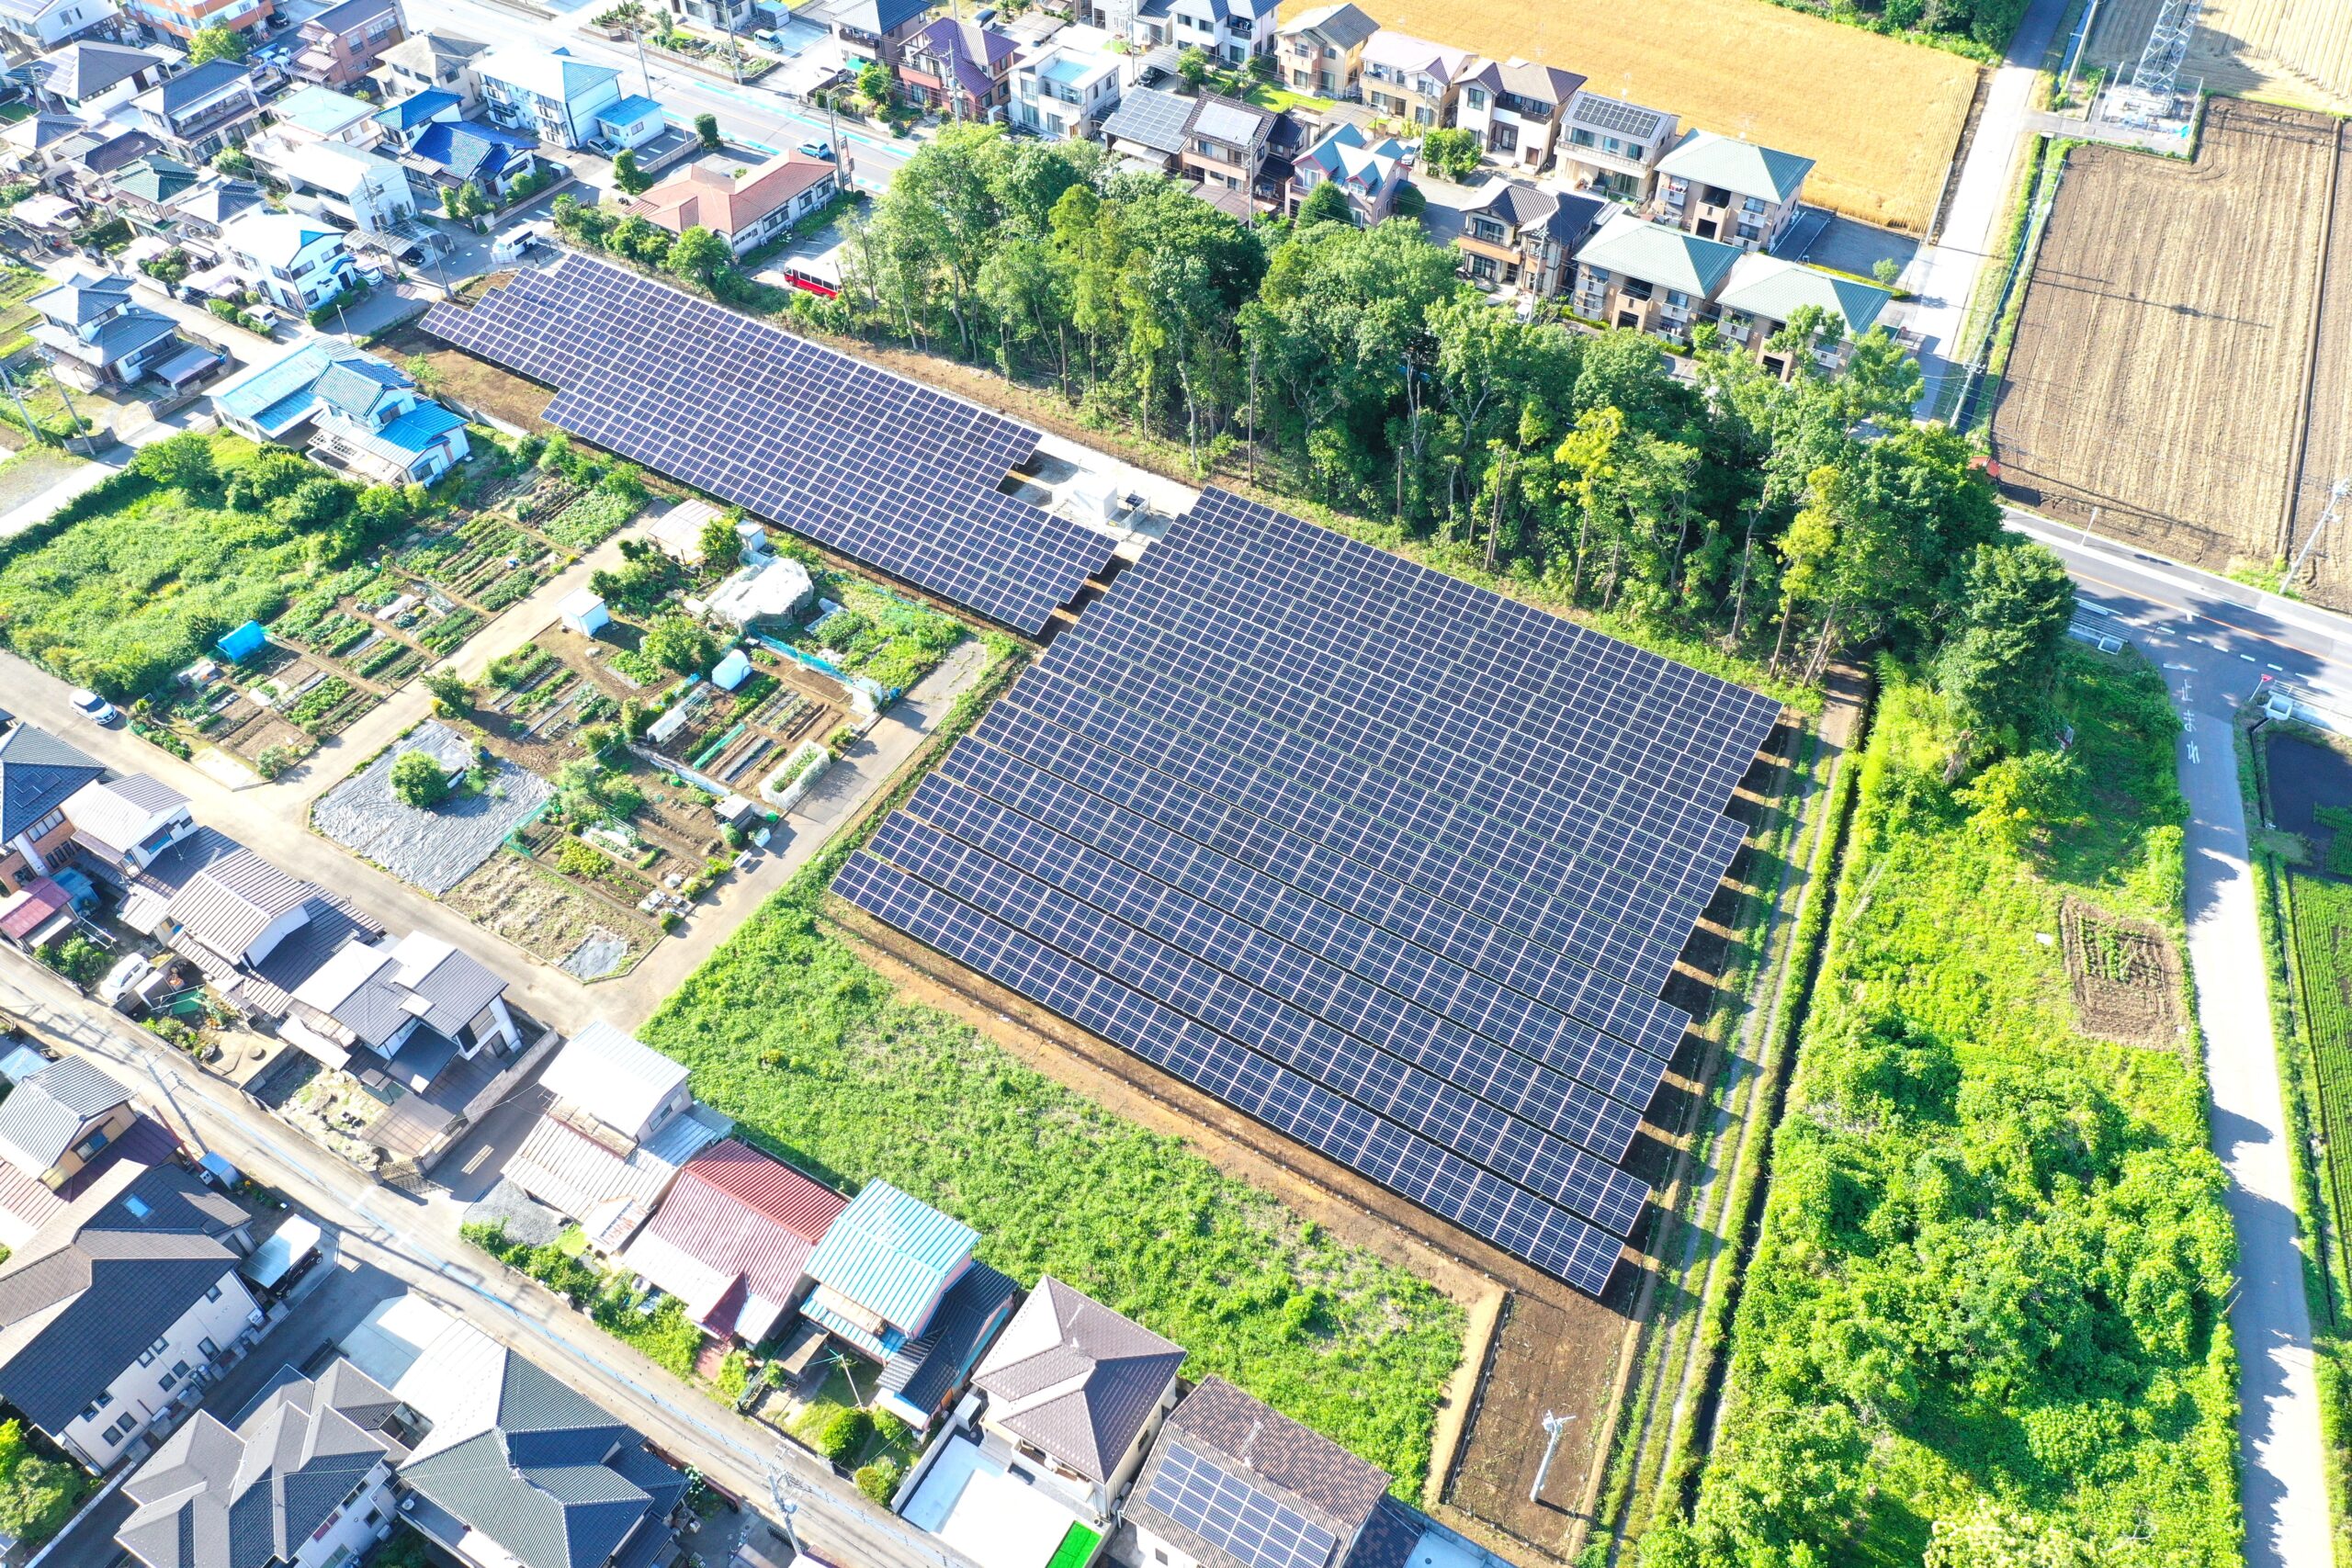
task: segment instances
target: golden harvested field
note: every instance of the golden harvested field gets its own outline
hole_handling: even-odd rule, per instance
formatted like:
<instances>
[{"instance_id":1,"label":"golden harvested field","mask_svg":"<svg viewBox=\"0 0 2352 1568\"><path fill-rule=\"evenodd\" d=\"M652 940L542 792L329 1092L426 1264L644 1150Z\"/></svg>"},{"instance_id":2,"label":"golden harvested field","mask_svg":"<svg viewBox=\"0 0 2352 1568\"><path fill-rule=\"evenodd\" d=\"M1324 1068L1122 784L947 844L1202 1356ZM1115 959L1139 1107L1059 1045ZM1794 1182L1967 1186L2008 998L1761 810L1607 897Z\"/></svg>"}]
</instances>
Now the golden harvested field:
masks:
<instances>
[{"instance_id":1,"label":"golden harvested field","mask_svg":"<svg viewBox=\"0 0 2352 1568\"><path fill-rule=\"evenodd\" d=\"M1928 223L1974 94L1978 67L1960 56L1882 37L1755 0L1674 0L1668 6L1626 5L1621 0L1367 0L1363 8L1383 24L1430 40L1504 59L1520 57L1582 73L1594 90L1679 114L1684 125L1749 139L1817 162L1805 193L1809 200L1863 221L1920 233Z\"/></svg>"},{"instance_id":2,"label":"golden harvested field","mask_svg":"<svg viewBox=\"0 0 2352 1568\"><path fill-rule=\"evenodd\" d=\"M2352 111L2352 4L2345 0L2206 0L2181 73L2184 86L2201 79L2207 90L2338 112ZM2130 71L2143 47L2162 0L2111 0L2103 7L2086 54L2092 62Z\"/></svg>"},{"instance_id":3,"label":"golden harvested field","mask_svg":"<svg viewBox=\"0 0 2352 1568\"><path fill-rule=\"evenodd\" d=\"M2287 555L2288 516L2305 425L2304 389L2317 327L2322 360L2345 361L2352 289L2331 283L2324 307L2317 296L2324 246L2342 246L2351 192L2327 199L2346 152L2336 122L2317 113L2224 98L2210 105L2203 144L2194 165L2112 147L2081 147L2073 153L2036 262L1992 428L2003 488L2048 514L2085 523L2098 507L2098 531L2215 570ZM2346 367L2322 364L2314 384L2305 492L2344 460ZM2323 558L2315 598L2343 603L2352 572Z\"/></svg>"}]
</instances>

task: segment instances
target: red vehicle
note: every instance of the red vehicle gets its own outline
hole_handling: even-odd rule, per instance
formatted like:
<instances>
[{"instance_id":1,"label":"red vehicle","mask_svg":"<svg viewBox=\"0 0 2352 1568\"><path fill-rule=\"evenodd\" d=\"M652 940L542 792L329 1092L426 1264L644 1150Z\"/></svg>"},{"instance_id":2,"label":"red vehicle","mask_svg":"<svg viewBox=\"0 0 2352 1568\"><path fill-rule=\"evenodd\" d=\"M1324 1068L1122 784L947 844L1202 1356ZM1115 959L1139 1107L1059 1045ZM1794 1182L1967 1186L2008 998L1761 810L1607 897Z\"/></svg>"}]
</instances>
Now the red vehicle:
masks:
<instances>
[{"instance_id":1,"label":"red vehicle","mask_svg":"<svg viewBox=\"0 0 2352 1568\"><path fill-rule=\"evenodd\" d=\"M783 272L786 282L793 288L827 299L837 298L839 291L839 286L796 267L786 267Z\"/></svg>"}]
</instances>

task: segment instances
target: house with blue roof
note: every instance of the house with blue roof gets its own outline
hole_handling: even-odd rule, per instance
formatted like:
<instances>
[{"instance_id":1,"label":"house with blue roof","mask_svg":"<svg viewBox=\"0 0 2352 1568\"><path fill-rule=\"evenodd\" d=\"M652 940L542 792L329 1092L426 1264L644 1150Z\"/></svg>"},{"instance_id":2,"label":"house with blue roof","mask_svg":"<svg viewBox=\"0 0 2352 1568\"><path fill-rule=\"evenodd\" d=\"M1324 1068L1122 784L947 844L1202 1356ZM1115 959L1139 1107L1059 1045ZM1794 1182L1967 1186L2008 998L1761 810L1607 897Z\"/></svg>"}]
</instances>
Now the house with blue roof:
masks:
<instances>
[{"instance_id":1,"label":"house with blue roof","mask_svg":"<svg viewBox=\"0 0 2352 1568\"><path fill-rule=\"evenodd\" d=\"M453 123L462 118L464 101L455 93L433 87L410 95L377 111L373 117L388 134L404 147L424 126L437 121Z\"/></svg>"},{"instance_id":2,"label":"house with blue roof","mask_svg":"<svg viewBox=\"0 0 2352 1568\"><path fill-rule=\"evenodd\" d=\"M541 141L571 149L615 152L639 148L658 136L667 124L660 106L650 98L623 93L620 71L576 58L561 47L550 51L516 47L497 49L481 57L475 67L487 113L493 121L510 130L534 133Z\"/></svg>"},{"instance_id":3,"label":"house with blue roof","mask_svg":"<svg viewBox=\"0 0 2352 1568\"><path fill-rule=\"evenodd\" d=\"M536 139L492 123L435 117L418 123L406 133L401 162L412 174L424 177L435 188L457 188L470 181L484 192L502 198L514 184L542 163Z\"/></svg>"},{"instance_id":4,"label":"house with blue roof","mask_svg":"<svg viewBox=\"0 0 2352 1568\"><path fill-rule=\"evenodd\" d=\"M227 426L254 441L304 446L315 461L367 483L429 484L469 455L464 418L417 393L413 380L403 370L336 340L308 340L221 388L214 396L215 411Z\"/></svg>"}]
</instances>

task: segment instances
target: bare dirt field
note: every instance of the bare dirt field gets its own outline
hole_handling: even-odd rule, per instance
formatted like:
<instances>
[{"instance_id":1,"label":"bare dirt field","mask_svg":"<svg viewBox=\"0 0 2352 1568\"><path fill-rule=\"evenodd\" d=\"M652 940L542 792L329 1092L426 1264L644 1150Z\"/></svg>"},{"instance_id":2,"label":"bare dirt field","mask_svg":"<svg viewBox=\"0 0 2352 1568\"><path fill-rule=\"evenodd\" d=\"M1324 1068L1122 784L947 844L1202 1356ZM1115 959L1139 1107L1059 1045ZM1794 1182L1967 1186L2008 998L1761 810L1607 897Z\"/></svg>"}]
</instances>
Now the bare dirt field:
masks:
<instances>
[{"instance_id":1,"label":"bare dirt field","mask_svg":"<svg viewBox=\"0 0 2352 1568\"><path fill-rule=\"evenodd\" d=\"M2181 1043L2174 1004L2179 990L2177 959L2166 934L2148 922L2120 918L2070 898L2061 911L2069 983L2083 1032L2090 1037L2153 1048L2175 1048Z\"/></svg>"},{"instance_id":2,"label":"bare dirt field","mask_svg":"<svg viewBox=\"0 0 2352 1568\"><path fill-rule=\"evenodd\" d=\"M1677 113L1690 126L1750 140L1818 161L1805 192L1808 200L1867 222L1918 233L1927 229L1968 113L1979 69L1965 58L1752 0L1678 0L1668 11L1589 0L1376 0L1365 7L1380 23L1427 39L1501 58L1521 57L1585 74L1593 90ZM1835 84L1835 91L1787 90L1801 83Z\"/></svg>"},{"instance_id":3,"label":"bare dirt field","mask_svg":"<svg viewBox=\"0 0 2352 1568\"><path fill-rule=\"evenodd\" d=\"M2200 81L2207 91L2340 112L2352 111L2352 6L2340 0L2204 0L2198 28L2181 70L2184 85ZM2086 55L2090 62L2128 73L2144 47L2162 0L2113 0L2103 6Z\"/></svg>"},{"instance_id":4,"label":"bare dirt field","mask_svg":"<svg viewBox=\"0 0 2352 1568\"><path fill-rule=\"evenodd\" d=\"M2279 562L2290 551L2290 488L2324 491L2347 441L2346 293L2336 286L2319 299L2323 251L2345 246L2338 169L2347 152L2335 121L2312 112L2223 99L2212 101L2195 164L2109 147L2077 148L2071 156L2033 273L1991 430L2003 488L2015 498L2059 518L2086 522L2097 506L2098 531L2215 570ZM2340 604L2352 588L2352 549L2321 562L2312 597ZM2311 390L2321 410L2305 455L2305 390L2316 347L2322 366Z\"/></svg>"}]
</instances>

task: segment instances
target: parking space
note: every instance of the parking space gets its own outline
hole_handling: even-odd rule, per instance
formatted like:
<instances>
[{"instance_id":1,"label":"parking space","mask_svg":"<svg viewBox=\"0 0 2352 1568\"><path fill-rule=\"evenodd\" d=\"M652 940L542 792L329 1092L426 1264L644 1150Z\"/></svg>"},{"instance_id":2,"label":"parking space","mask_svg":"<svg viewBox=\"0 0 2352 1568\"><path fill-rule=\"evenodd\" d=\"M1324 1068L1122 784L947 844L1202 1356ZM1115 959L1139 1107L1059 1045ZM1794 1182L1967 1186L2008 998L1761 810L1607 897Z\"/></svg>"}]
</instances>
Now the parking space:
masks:
<instances>
[{"instance_id":1,"label":"parking space","mask_svg":"<svg viewBox=\"0 0 2352 1568\"><path fill-rule=\"evenodd\" d=\"M475 1122L433 1166L433 1179L447 1189L451 1201L468 1204L481 1198L498 1181L507 1161L519 1148L553 1099L540 1085L536 1074Z\"/></svg>"}]
</instances>

